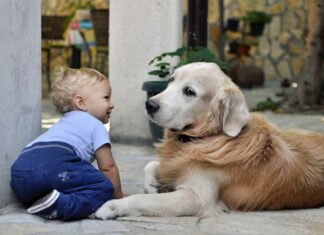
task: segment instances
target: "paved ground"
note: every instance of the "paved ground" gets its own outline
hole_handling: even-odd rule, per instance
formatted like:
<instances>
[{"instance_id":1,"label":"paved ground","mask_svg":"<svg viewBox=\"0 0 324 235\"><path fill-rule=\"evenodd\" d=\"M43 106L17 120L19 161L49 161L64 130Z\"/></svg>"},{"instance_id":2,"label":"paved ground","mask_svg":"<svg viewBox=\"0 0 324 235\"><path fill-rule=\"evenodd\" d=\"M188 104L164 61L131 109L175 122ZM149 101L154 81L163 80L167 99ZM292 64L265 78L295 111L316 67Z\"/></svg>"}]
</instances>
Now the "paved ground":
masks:
<instances>
[{"instance_id":1,"label":"paved ground","mask_svg":"<svg viewBox=\"0 0 324 235\"><path fill-rule=\"evenodd\" d=\"M269 212L231 213L210 218L202 219L195 217L162 218L142 217L133 217L121 218L111 221L88 220L90 219L73 222L49 221L36 216L28 215L22 207L18 204L12 204L0 210L0 234L72 234L146 234L150 235L169 234L258 234L311 234L324 234L324 208L303 210L296 210ZM133 146L125 144L118 144L114 143L112 150L120 170L123 188L126 193L130 194L142 192L143 176L142 169L147 162L157 159L154 150L151 146ZM324 133L324 115L308 115L276 114L268 112L264 114L271 121L284 128L300 127L322 132ZM244 92L251 107L260 99L272 94L274 90L254 89L254 90ZM43 101L43 125L44 129L57 120L58 115L54 113L49 102Z\"/></svg>"}]
</instances>

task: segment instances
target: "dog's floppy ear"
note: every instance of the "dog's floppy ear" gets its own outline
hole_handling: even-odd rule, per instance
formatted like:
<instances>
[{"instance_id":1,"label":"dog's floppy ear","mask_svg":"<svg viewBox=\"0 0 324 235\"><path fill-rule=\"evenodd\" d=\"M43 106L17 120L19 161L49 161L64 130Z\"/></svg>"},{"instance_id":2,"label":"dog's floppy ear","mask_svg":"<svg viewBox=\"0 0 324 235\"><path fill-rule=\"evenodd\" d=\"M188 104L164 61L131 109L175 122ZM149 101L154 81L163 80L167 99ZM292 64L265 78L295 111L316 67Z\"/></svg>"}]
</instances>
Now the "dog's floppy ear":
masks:
<instances>
[{"instance_id":1,"label":"dog's floppy ear","mask_svg":"<svg viewBox=\"0 0 324 235\"><path fill-rule=\"evenodd\" d=\"M248 123L250 116L244 97L240 90L234 85L228 85L223 88L223 93L221 99L223 106L223 115L222 120L223 128L223 132L227 135L231 137L236 137L241 131L244 126Z\"/></svg>"}]
</instances>

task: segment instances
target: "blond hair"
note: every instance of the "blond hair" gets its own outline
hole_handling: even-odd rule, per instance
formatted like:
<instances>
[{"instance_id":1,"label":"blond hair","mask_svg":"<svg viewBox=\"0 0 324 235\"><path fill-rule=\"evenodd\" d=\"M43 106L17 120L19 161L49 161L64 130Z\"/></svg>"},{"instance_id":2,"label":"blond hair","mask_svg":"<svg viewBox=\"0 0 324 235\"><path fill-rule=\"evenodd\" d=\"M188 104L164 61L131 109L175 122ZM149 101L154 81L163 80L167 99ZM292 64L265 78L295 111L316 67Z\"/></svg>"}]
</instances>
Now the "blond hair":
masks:
<instances>
[{"instance_id":1,"label":"blond hair","mask_svg":"<svg viewBox=\"0 0 324 235\"><path fill-rule=\"evenodd\" d=\"M73 98L77 92L86 87L94 85L101 82L108 78L104 76L104 75L97 71L93 69L88 68L74 69L69 68L64 70L62 69L57 72L55 80L52 85L52 91L50 96L53 102L57 109L61 113L65 113L74 110L73 102Z\"/></svg>"}]
</instances>

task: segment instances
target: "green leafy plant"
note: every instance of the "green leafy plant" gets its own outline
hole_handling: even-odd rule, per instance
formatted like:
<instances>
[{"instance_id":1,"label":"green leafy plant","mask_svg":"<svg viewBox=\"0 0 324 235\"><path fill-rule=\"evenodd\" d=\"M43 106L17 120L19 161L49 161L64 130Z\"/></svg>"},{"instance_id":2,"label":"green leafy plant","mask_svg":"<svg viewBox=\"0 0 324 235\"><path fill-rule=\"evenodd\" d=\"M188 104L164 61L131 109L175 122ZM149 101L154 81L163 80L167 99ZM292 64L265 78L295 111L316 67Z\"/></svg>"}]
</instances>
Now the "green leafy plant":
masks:
<instances>
[{"instance_id":1,"label":"green leafy plant","mask_svg":"<svg viewBox=\"0 0 324 235\"><path fill-rule=\"evenodd\" d=\"M228 70L228 65L220 60L216 58L216 56L207 48L203 47L189 48L182 47L172 52L165 52L158 56L152 59L149 63L149 65L154 65L155 69L147 73L151 75L156 75L161 78L165 78L171 75L173 70L183 65L195 62L212 62L217 64L223 70ZM179 63L174 66L170 65L172 64L163 60L168 57L179 57L180 59Z\"/></svg>"},{"instance_id":2,"label":"green leafy plant","mask_svg":"<svg viewBox=\"0 0 324 235\"><path fill-rule=\"evenodd\" d=\"M272 111L276 110L280 107L280 103L278 102L273 101L269 96L266 100L258 103L255 108L254 108L250 111L261 111L272 110Z\"/></svg>"},{"instance_id":3,"label":"green leafy plant","mask_svg":"<svg viewBox=\"0 0 324 235\"><path fill-rule=\"evenodd\" d=\"M252 23L258 22L269 23L271 22L272 18L270 15L262 11L248 11L241 19L244 21Z\"/></svg>"}]
</instances>

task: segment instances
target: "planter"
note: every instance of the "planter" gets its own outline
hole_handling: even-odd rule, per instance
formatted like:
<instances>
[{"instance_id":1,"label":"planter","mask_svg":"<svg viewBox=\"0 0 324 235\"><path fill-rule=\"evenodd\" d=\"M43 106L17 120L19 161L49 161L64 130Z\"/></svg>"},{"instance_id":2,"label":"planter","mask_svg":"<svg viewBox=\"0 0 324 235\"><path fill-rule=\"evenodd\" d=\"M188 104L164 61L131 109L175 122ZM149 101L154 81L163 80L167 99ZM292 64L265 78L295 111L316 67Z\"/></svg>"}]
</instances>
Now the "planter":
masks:
<instances>
[{"instance_id":1,"label":"planter","mask_svg":"<svg viewBox=\"0 0 324 235\"><path fill-rule=\"evenodd\" d=\"M228 75L232 80L235 83L240 87L243 88L250 88L263 86L265 79L265 75L263 69L259 67L252 65L245 65L241 63L236 63L232 65L231 65L228 71Z\"/></svg>"},{"instance_id":2,"label":"planter","mask_svg":"<svg viewBox=\"0 0 324 235\"><path fill-rule=\"evenodd\" d=\"M227 25L226 29L230 31L236 31L234 32L238 31L239 25L239 20L235 18L229 18L227 21Z\"/></svg>"},{"instance_id":3,"label":"planter","mask_svg":"<svg viewBox=\"0 0 324 235\"><path fill-rule=\"evenodd\" d=\"M264 27L264 25L271 22L272 18L272 16L262 11L248 11L242 18L244 22L249 23L250 25L250 35L253 36L258 36L262 35Z\"/></svg>"},{"instance_id":4,"label":"planter","mask_svg":"<svg viewBox=\"0 0 324 235\"><path fill-rule=\"evenodd\" d=\"M262 35L264 30L265 24L264 22L250 22L250 35L253 36L260 36Z\"/></svg>"},{"instance_id":5,"label":"planter","mask_svg":"<svg viewBox=\"0 0 324 235\"><path fill-rule=\"evenodd\" d=\"M238 50L238 54L242 56L242 55L247 56L249 56L250 46L246 44L239 44Z\"/></svg>"},{"instance_id":6,"label":"planter","mask_svg":"<svg viewBox=\"0 0 324 235\"><path fill-rule=\"evenodd\" d=\"M168 84L168 82L166 81L149 81L143 83L142 90L146 91L147 92L147 96L148 100L149 98L158 94L164 90L165 90ZM159 140L163 139L163 128L162 128L156 124L150 121L149 120L149 124L152 137L154 142L158 142Z\"/></svg>"},{"instance_id":7,"label":"planter","mask_svg":"<svg viewBox=\"0 0 324 235\"><path fill-rule=\"evenodd\" d=\"M229 44L229 53L235 54L239 53L238 52L239 45L238 42L234 41L231 41Z\"/></svg>"}]
</instances>

